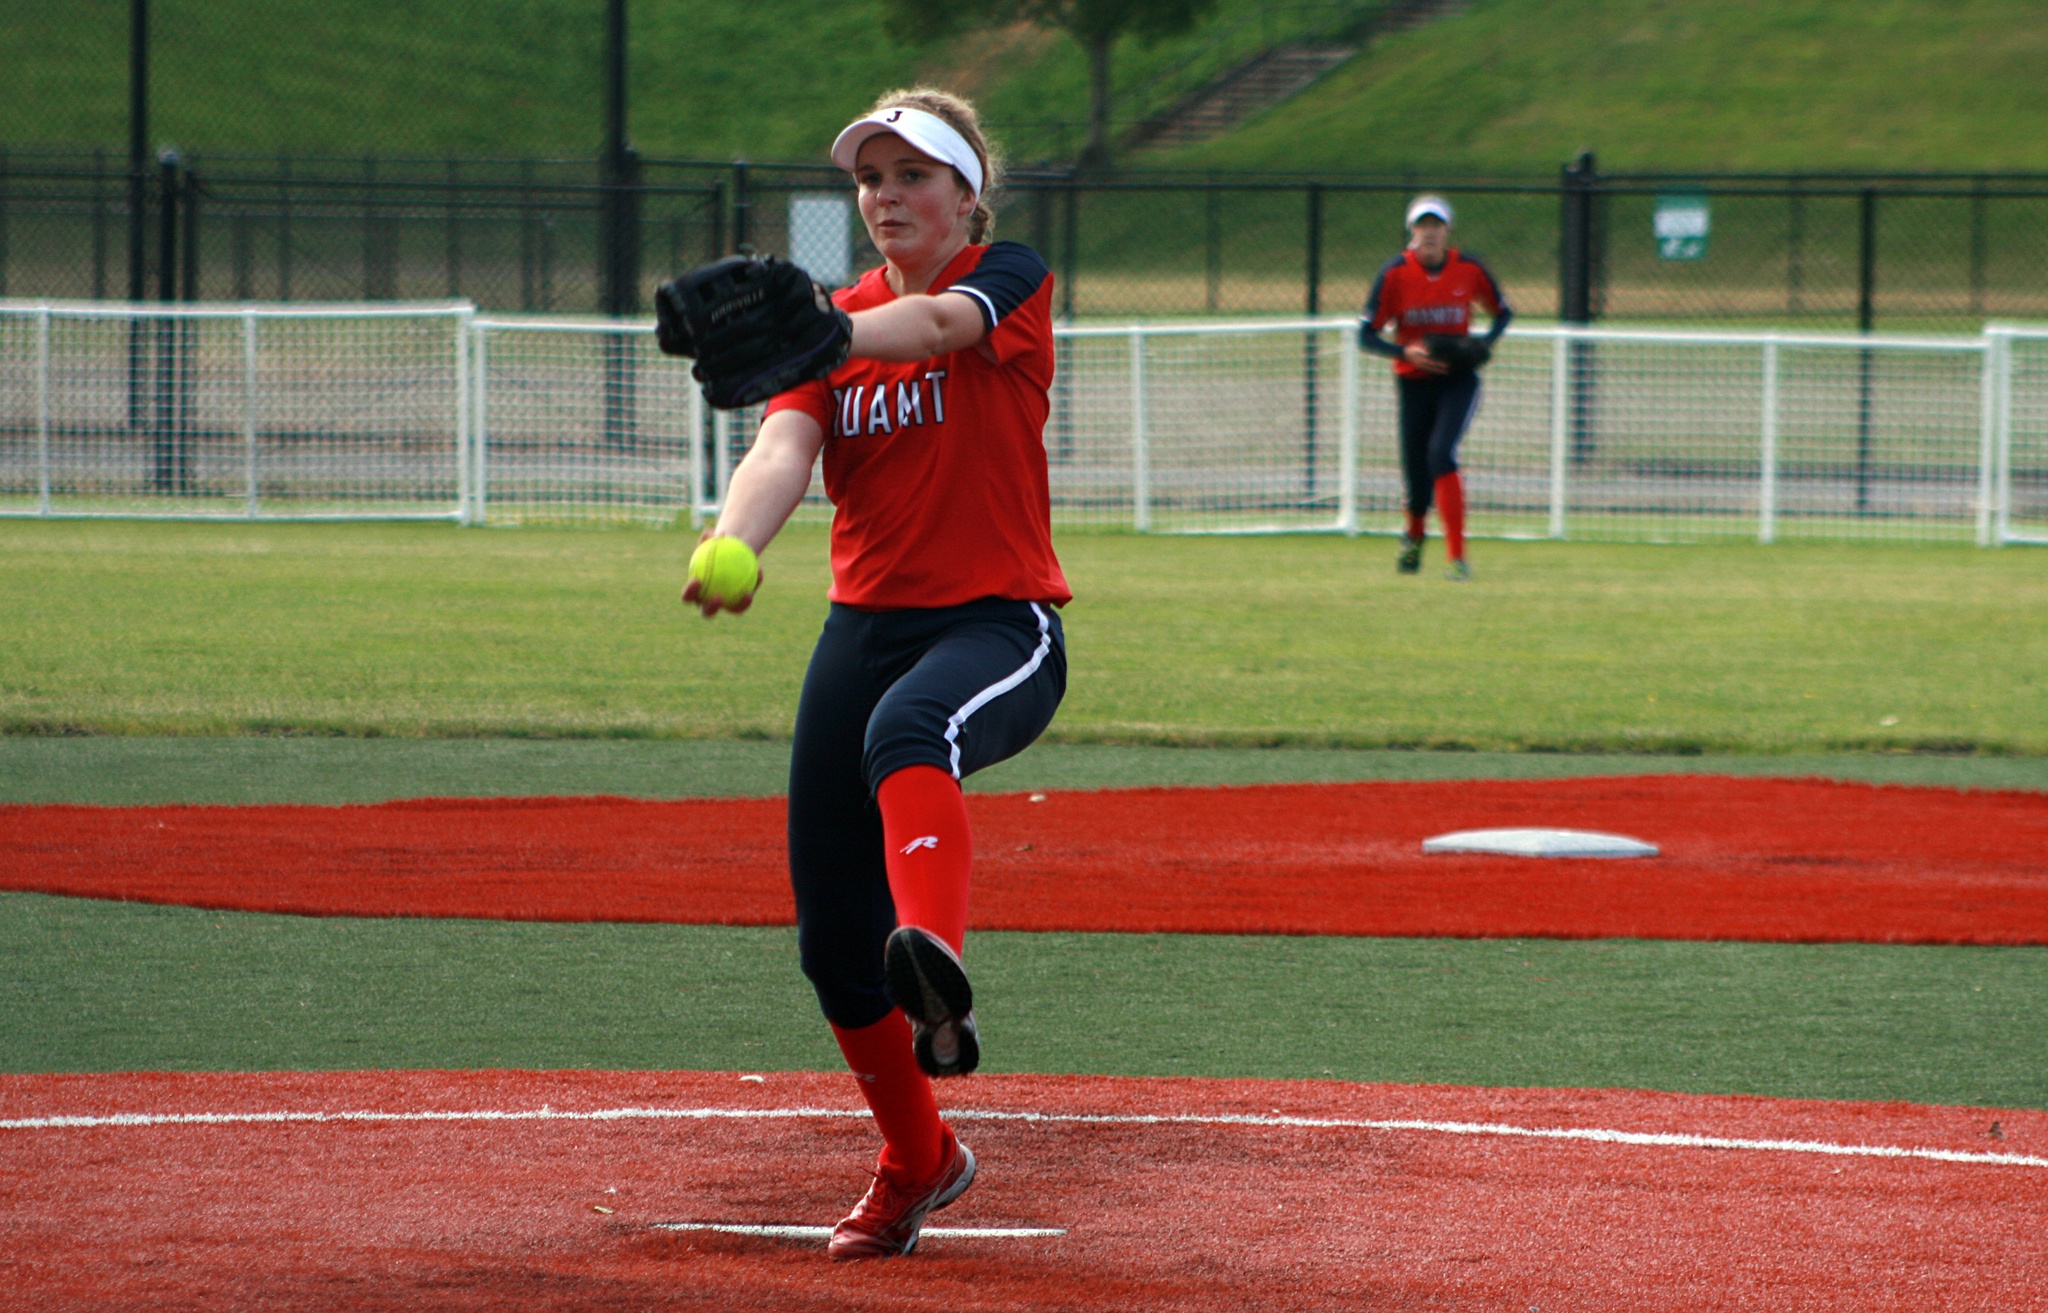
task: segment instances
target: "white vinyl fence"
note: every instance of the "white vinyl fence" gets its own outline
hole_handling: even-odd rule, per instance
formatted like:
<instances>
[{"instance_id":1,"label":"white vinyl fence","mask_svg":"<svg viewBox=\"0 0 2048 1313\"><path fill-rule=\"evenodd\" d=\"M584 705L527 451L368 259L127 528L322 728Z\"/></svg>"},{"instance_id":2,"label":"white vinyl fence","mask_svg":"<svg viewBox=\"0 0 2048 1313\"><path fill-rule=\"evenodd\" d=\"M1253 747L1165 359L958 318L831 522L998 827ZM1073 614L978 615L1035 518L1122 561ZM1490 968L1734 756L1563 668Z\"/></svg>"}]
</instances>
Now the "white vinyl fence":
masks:
<instances>
[{"instance_id":1,"label":"white vinyl fence","mask_svg":"<svg viewBox=\"0 0 2048 1313\"><path fill-rule=\"evenodd\" d=\"M0 515L280 518L446 518L477 524L602 518L697 522L714 513L759 415L709 412L681 363L658 355L647 323L480 317L468 305L296 307L83 305L0 302ZM1501 342L1461 455L1477 534L1654 541L1799 537L2048 542L2048 328L1994 326L1977 336L1925 337L1518 327ZM1397 400L1387 362L1355 350L1355 320L1063 326L1046 436L1055 519L1062 525L1160 532L1393 531L1403 497L1395 437ZM830 514L814 481L809 513Z\"/></svg>"},{"instance_id":2,"label":"white vinyl fence","mask_svg":"<svg viewBox=\"0 0 2048 1313\"><path fill-rule=\"evenodd\" d=\"M469 434L468 306L147 306L0 303L0 513L145 517L456 518L467 498Z\"/></svg>"}]
</instances>

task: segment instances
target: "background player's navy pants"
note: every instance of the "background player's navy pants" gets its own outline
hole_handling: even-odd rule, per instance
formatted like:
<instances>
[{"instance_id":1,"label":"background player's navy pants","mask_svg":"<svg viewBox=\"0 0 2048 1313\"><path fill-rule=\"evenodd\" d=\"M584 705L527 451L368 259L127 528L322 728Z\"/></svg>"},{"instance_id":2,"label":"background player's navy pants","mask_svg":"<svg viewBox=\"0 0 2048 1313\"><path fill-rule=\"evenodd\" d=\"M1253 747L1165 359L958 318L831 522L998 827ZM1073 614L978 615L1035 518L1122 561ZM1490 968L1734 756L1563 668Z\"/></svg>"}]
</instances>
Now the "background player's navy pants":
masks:
<instances>
[{"instance_id":1,"label":"background player's navy pants","mask_svg":"<svg viewBox=\"0 0 2048 1313\"><path fill-rule=\"evenodd\" d=\"M1408 492L1407 507L1411 515L1425 515L1432 506L1435 480L1458 470L1457 450L1479 401L1479 375L1474 371L1442 376L1397 377L1399 404L1402 464Z\"/></svg>"},{"instance_id":2,"label":"background player's navy pants","mask_svg":"<svg viewBox=\"0 0 2048 1313\"><path fill-rule=\"evenodd\" d=\"M886 872L882 821L874 791L891 773L920 763L949 771L958 780L1029 747L1049 723L1065 691L1066 665L1061 621L1050 605L986 599L955 607L879 613L833 604L806 675L795 727L789 794L789 850L802 965L830 1022L844 1029L864 1028L884 1018L892 1007L883 984L883 949L897 921Z\"/></svg>"}]
</instances>

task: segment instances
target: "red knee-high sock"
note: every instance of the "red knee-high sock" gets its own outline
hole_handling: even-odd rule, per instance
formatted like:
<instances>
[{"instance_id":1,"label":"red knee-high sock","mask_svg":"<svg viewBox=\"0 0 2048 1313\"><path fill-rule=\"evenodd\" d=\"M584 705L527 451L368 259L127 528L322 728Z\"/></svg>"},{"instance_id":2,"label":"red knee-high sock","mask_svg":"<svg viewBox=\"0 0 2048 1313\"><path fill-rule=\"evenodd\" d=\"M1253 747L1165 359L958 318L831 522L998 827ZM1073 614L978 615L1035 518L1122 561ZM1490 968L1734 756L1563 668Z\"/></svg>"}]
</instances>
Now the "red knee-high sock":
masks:
<instances>
[{"instance_id":1,"label":"red knee-high sock","mask_svg":"<svg viewBox=\"0 0 2048 1313\"><path fill-rule=\"evenodd\" d=\"M893 1009L882 1021L859 1029L831 1029L885 1140L880 1164L894 1178L907 1181L925 1181L936 1175L943 1163L946 1139L929 1080L915 1064L910 1025L901 1012Z\"/></svg>"},{"instance_id":2,"label":"red knee-high sock","mask_svg":"<svg viewBox=\"0 0 2048 1313\"><path fill-rule=\"evenodd\" d=\"M962 950L966 923L972 847L968 816L959 783L946 771L924 764L898 770L883 781L876 792L883 822L888 880L899 924L930 930L958 953Z\"/></svg>"},{"instance_id":3,"label":"red knee-high sock","mask_svg":"<svg viewBox=\"0 0 2048 1313\"><path fill-rule=\"evenodd\" d=\"M1455 470L1438 478L1435 482L1435 498L1444 527L1448 558L1454 562L1464 558L1465 521L1465 506L1461 475Z\"/></svg>"},{"instance_id":4,"label":"red knee-high sock","mask_svg":"<svg viewBox=\"0 0 2048 1313\"><path fill-rule=\"evenodd\" d=\"M1425 537L1425 523L1423 514L1410 511L1406 513L1405 536L1411 540L1419 541Z\"/></svg>"}]
</instances>

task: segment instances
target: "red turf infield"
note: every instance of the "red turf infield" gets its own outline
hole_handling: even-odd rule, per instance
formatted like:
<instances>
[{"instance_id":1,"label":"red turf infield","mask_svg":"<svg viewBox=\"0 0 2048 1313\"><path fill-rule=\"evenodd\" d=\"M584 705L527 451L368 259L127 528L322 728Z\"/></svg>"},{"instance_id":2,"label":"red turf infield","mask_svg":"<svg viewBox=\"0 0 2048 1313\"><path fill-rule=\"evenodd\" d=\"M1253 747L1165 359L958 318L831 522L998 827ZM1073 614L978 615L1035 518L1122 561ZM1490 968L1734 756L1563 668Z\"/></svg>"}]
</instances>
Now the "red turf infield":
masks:
<instances>
[{"instance_id":1,"label":"red turf infield","mask_svg":"<svg viewBox=\"0 0 2048 1313\"><path fill-rule=\"evenodd\" d=\"M865 1117L0 1127L0 1262L12 1299L41 1310L286 1308L323 1309L921 1308L970 1310L1458 1308L1591 1311L1661 1309L2009 1310L2039 1307L2048 1251L2040 1210L2048 1179L2048 1113L1585 1091L1520 1091L1282 1082L982 1076L945 1087L946 1102L983 1162L983 1177L938 1225L1066 1228L1059 1239L932 1238L909 1260L844 1268L827 1263L818 1242L662 1232L657 1222L831 1223L860 1191L876 1141ZM0 1119L129 1113L344 1111L854 1108L846 1076L777 1073L754 1085L727 1073L420 1073L0 1077ZM996 1121L959 1115L965 1110L1115 1115L1187 1113L1497 1123L1945 1149L2022 1156L2032 1164L1881 1159L1794 1152L1575 1142L1406 1129Z\"/></svg>"},{"instance_id":2,"label":"red turf infield","mask_svg":"<svg viewBox=\"0 0 2048 1313\"><path fill-rule=\"evenodd\" d=\"M973 924L983 929L1408 935L1601 937L2008 944L2048 944L2048 796L1815 781L1660 776L1546 781L1257 786L971 797L978 847ZM781 799L662 802L592 799L437 800L343 807L0 807L0 888L276 912L787 925ZM1659 843L1660 858L1617 861L1423 856L1421 839L1446 830L1532 824L1619 831Z\"/></svg>"}]
</instances>

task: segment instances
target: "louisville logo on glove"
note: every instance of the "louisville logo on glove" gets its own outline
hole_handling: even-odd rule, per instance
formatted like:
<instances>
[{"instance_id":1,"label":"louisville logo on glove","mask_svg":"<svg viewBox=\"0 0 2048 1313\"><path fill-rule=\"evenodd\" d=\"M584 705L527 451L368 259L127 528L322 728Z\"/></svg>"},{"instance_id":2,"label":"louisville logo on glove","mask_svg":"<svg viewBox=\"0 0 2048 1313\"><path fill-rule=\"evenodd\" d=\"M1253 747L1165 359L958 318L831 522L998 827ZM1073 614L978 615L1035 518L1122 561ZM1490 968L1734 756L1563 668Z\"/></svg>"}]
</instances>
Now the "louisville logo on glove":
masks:
<instances>
[{"instance_id":1,"label":"louisville logo on glove","mask_svg":"<svg viewBox=\"0 0 2048 1313\"><path fill-rule=\"evenodd\" d=\"M695 360L692 372L711 406L728 410L756 404L800 384L827 376L847 360L851 343L851 319L800 266L771 257L730 257L701 266L662 286L656 294L657 342L663 353Z\"/></svg>"}]
</instances>

